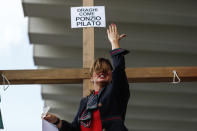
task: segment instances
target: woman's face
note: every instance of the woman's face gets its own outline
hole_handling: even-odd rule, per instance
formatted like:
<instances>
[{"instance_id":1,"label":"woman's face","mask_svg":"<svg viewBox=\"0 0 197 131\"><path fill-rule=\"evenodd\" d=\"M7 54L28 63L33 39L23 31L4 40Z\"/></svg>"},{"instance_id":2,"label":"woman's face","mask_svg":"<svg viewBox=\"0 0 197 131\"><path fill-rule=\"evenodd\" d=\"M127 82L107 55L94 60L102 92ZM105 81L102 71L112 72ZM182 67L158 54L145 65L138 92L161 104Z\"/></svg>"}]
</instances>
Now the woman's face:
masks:
<instances>
[{"instance_id":1,"label":"woman's face","mask_svg":"<svg viewBox=\"0 0 197 131\"><path fill-rule=\"evenodd\" d=\"M105 83L110 83L112 80L112 71L110 70L104 73L105 72L98 72L100 73L93 72L93 76L91 77L91 81L95 83L102 83L100 84Z\"/></svg>"}]
</instances>

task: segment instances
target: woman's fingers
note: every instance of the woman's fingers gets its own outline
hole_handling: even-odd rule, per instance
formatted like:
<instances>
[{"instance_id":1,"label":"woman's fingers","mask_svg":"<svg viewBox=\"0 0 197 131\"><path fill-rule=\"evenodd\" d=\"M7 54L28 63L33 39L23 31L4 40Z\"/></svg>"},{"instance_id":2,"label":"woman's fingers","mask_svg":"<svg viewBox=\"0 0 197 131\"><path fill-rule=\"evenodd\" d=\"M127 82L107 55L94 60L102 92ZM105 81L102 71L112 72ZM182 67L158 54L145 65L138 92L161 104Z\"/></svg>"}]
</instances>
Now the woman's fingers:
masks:
<instances>
[{"instance_id":1,"label":"woman's fingers","mask_svg":"<svg viewBox=\"0 0 197 131\"><path fill-rule=\"evenodd\" d=\"M120 40L125 37L126 37L126 34L122 34L119 36L119 40Z\"/></svg>"},{"instance_id":2,"label":"woman's fingers","mask_svg":"<svg viewBox=\"0 0 197 131\"><path fill-rule=\"evenodd\" d=\"M46 120L50 121L52 116L49 114L48 114L43 118Z\"/></svg>"},{"instance_id":3,"label":"woman's fingers","mask_svg":"<svg viewBox=\"0 0 197 131\"><path fill-rule=\"evenodd\" d=\"M112 23L111 25L112 29L112 32L115 33L115 24Z\"/></svg>"},{"instance_id":4,"label":"woman's fingers","mask_svg":"<svg viewBox=\"0 0 197 131\"><path fill-rule=\"evenodd\" d=\"M118 33L116 24L113 24L114 30L114 32L117 36Z\"/></svg>"},{"instance_id":5,"label":"woman's fingers","mask_svg":"<svg viewBox=\"0 0 197 131\"><path fill-rule=\"evenodd\" d=\"M110 24L108 29L107 32L109 34L114 33L112 34L117 34L117 29L116 25L112 23L113 24Z\"/></svg>"},{"instance_id":6,"label":"woman's fingers","mask_svg":"<svg viewBox=\"0 0 197 131\"><path fill-rule=\"evenodd\" d=\"M109 31L108 32L109 34L118 35L118 32L116 24L113 23L109 25L109 30L108 28Z\"/></svg>"},{"instance_id":7,"label":"woman's fingers","mask_svg":"<svg viewBox=\"0 0 197 131\"><path fill-rule=\"evenodd\" d=\"M116 24L112 23L113 24L109 25L110 29L110 32L112 32L116 34L117 34L117 28Z\"/></svg>"},{"instance_id":8,"label":"woman's fingers","mask_svg":"<svg viewBox=\"0 0 197 131\"><path fill-rule=\"evenodd\" d=\"M55 123L57 121L57 117L55 115L48 113L47 113L45 117L42 118L50 122L51 123Z\"/></svg>"},{"instance_id":9,"label":"woman's fingers","mask_svg":"<svg viewBox=\"0 0 197 131\"><path fill-rule=\"evenodd\" d=\"M112 31L112 27L113 26L109 25L109 33L113 32Z\"/></svg>"},{"instance_id":10,"label":"woman's fingers","mask_svg":"<svg viewBox=\"0 0 197 131\"><path fill-rule=\"evenodd\" d=\"M109 36L109 29L107 29L107 33Z\"/></svg>"}]
</instances>

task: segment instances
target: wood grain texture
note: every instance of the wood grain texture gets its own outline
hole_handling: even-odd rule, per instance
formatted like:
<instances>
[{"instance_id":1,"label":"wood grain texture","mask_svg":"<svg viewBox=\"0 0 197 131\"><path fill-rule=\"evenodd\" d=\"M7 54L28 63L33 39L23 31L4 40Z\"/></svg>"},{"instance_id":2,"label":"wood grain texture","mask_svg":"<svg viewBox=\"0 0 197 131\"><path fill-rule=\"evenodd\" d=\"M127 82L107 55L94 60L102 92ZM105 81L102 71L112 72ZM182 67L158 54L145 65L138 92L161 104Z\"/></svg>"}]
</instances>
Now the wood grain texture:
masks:
<instances>
[{"instance_id":1,"label":"wood grain texture","mask_svg":"<svg viewBox=\"0 0 197 131\"><path fill-rule=\"evenodd\" d=\"M95 55L94 50L94 28L92 27L88 28L83 28L83 68L90 68L92 64L94 61L94 53ZM84 79L83 82L83 95L84 97L88 95L89 93L89 91L92 87L92 83L91 85L90 79ZM93 6L94 4L94 0L83 0L83 6Z\"/></svg>"},{"instance_id":2,"label":"wood grain texture","mask_svg":"<svg viewBox=\"0 0 197 131\"><path fill-rule=\"evenodd\" d=\"M28 70L0 70L0 74L1 74L5 75L8 80L9 80L11 84L67 84L74 83L72 84L82 83L85 78L85 82L90 82L90 78L89 69L87 68L70 68L68 69L48 69ZM152 67L150 68L126 68L126 72L129 83L140 83L145 82L143 83L150 82L172 82L173 76L172 70L176 70L177 73L181 80L181 82L188 82L197 81L197 67ZM4 84L1 76L0 79L0 84Z\"/></svg>"},{"instance_id":3,"label":"wood grain texture","mask_svg":"<svg viewBox=\"0 0 197 131\"><path fill-rule=\"evenodd\" d=\"M130 83L147 82L172 82L174 74L173 75L173 71L174 69L181 80L181 82L186 82L197 81L197 67L191 67L187 66L189 67L160 67L142 68L127 68L126 71L128 79L128 80Z\"/></svg>"},{"instance_id":4,"label":"wood grain texture","mask_svg":"<svg viewBox=\"0 0 197 131\"><path fill-rule=\"evenodd\" d=\"M1 69L0 74L3 74L9 80L11 84L52 84L74 83L82 83L83 79L90 78L89 71L89 69L78 69L70 68L68 69L47 69L29 70L2 70ZM0 77L0 84L3 84L2 77Z\"/></svg>"}]
</instances>

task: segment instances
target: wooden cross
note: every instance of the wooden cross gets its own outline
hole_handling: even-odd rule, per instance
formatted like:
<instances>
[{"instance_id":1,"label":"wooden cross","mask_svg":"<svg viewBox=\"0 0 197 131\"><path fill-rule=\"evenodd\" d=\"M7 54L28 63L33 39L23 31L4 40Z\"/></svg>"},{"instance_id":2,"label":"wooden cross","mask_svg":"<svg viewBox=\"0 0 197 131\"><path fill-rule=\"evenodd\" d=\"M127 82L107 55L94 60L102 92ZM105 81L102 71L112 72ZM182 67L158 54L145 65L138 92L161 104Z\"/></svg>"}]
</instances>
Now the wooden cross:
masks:
<instances>
[{"instance_id":1,"label":"wooden cross","mask_svg":"<svg viewBox=\"0 0 197 131\"><path fill-rule=\"evenodd\" d=\"M91 87L89 70L90 66L94 60L94 28L84 28L83 31L83 68L75 69L48 69L26 70L0 70L0 75L3 74L9 80L11 84L58 84L83 83L83 96L86 96L90 87ZM171 71L175 70L177 73L182 82L188 82L197 81L197 66L193 67L162 67L140 68L126 68L127 78L128 76L128 81L133 83L138 82L172 82L173 76L173 72ZM83 0L83 6L93 6L93 0ZM3 77L0 76L0 84L3 84Z\"/></svg>"},{"instance_id":2,"label":"wooden cross","mask_svg":"<svg viewBox=\"0 0 197 131\"><path fill-rule=\"evenodd\" d=\"M92 27L90 28L83 28L83 68L90 68L92 63L94 62L94 28ZM90 89L92 85L90 81L90 79L83 79L83 96L86 96L88 94L89 90ZM83 6L93 6L94 4L94 0L83 0Z\"/></svg>"}]
</instances>

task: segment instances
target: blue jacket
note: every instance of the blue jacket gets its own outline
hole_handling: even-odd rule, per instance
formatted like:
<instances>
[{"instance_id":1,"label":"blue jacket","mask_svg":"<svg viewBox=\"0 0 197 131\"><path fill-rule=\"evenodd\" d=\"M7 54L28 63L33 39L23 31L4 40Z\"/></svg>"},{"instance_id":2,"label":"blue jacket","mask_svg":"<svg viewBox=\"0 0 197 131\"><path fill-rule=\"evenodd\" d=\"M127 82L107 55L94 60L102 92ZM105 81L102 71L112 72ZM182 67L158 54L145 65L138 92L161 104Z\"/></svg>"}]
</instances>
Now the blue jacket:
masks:
<instances>
[{"instance_id":1,"label":"blue jacket","mask_svg":"<svg viewBox=\"0 0 197 131\"><path fill-rule=\"evenodd\" d=\"M124 124L127 106L130 95L129 86L126 75L125 70L125 64L124 55L130 52L121 48L119 48L114 50L110 51L112 58L113 66L114 68L112 72L112 82L103 89L99 94L99 105L98 103L102 124L102 129L106 131L128 131ZM61 129L58 130L62 131L80 131L80 127L79 120L78 120L81 114L84 110L87 104L87 97L81 99L80 105L77 113L72 123L63 120Z\"/></svg>"}]
</instances>

